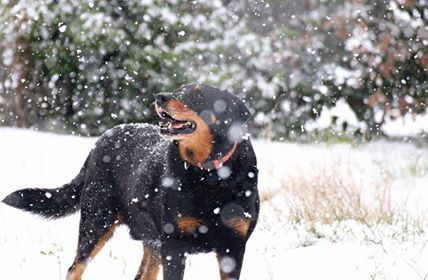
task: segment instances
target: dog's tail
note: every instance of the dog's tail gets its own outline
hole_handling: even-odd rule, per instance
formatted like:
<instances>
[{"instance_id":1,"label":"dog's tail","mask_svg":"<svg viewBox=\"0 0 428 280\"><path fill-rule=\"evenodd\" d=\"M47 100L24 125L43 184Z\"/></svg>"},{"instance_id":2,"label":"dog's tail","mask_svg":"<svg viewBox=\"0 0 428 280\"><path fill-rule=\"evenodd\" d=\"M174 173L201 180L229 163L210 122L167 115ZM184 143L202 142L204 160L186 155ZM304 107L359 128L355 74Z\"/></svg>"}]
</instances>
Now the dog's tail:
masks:
<instances>
[{"instance_id":1,"label":"dog's tail","mask_svg":"<svg viewBox=\"0 0 428 280\"><path fill-rule=\"evenodd\" d=\"M66 184L59 188L54 189L38 188L29 188L15 191L2 200L3 202L13 207L29 212L40 215L46 218L57 218L65 216L75 212L80 208L80 202L81 192L83 188L87 162L87 160L79 173L70 183Z\"/></svg>"}]
</instances>

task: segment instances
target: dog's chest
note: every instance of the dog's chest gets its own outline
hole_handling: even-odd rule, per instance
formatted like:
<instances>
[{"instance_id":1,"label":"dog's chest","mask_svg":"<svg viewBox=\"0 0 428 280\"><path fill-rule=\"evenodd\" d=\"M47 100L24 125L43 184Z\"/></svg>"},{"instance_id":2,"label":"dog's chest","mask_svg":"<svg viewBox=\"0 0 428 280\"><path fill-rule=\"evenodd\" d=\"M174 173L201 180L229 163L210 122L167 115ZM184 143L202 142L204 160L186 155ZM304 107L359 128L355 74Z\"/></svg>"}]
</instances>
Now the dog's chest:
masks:
<instances>
[{"instance_id":1,"label":"dog's chest","mask_svg":"<svg viewBox=\"0 0 428 280\"><path fill-rule=\"evenodd\" d=\"M232 177L226 180L222 179L214 172L209 173L207 172L201 176L200 174L184 177L176 176L177 183L176 187L167 190L166 195L166 203L169 208L173 210L179 210L180 213L184 214L189 212L196 213L203 215L213 212L215 208L224 204L230 201L236 200L240 195L240 187L236 183L236 179Z\"/></svg>"},{"instance_id":2,"label":"dog's chest","mask_svg":"<svg viewBox=\"0 0 428 280\"><path fill-rule=\"evenodd\" d=\"M198 178L182 179L178 188L168 190L165 194L165 205L164 212L167 220L173 222L178 225L181 230L186 231L191 231L202 225L218 227L222 225L224 220L233 216L240 217L247 217L251 216L251 208L252 203L249 198L248 192L245 191L244 185L237 182L236 178L232 177L227 180L222 179L215 175L210 176L209 175ZM204 231L204 226L200 230Z\"/></svg>"}]
</instances>

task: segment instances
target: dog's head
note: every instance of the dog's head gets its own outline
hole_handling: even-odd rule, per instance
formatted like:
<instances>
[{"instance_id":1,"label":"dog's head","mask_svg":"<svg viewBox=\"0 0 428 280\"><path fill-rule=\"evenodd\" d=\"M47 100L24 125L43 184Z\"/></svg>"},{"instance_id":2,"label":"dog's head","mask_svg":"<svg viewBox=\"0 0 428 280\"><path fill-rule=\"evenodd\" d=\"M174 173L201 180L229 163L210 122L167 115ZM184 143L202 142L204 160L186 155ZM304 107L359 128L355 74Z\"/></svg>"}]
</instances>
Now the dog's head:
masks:
<instances>
[{"instance_id":1,"label":"dog's head","mask_svg":"<svg viewBox=\"0 0 428 280\"><path fill-rule=\"evenodd\" d=\"M174 140L182 144L184 153L187 154L186 160L193 161L203 161L210 157L211 153L218 153L231 143L239 142L242 138L242 126L250 118L250 112L244 103L236 96L226 91L222 91L214 87L203 85L184 85L177 92L171 93L160 93L156 95L156 110L161 119L160 126L162 135L169 140ZM193 160L189 159L193 156Z\"/></svg>"}]
</instances>

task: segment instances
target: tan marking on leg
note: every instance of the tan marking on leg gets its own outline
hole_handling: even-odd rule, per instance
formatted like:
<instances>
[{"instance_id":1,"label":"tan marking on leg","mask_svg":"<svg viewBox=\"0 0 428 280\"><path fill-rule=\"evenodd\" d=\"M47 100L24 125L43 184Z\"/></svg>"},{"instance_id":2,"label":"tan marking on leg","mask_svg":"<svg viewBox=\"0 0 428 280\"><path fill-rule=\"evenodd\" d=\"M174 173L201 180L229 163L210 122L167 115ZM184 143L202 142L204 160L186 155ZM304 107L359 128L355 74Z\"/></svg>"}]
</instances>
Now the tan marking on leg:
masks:
<instances>
[{"instance_id":1,"label":"tan marking on leg","mask_svg":"<svg viewBox=\"0 0 428 280\"><path fill-rule=\"evenodd\" d=\"M73 269L68 272L66 279L69 280L81 280L81 277L86 267L86 265L82 263L78 263L74 265Z\"/></svg>"},{"instance_id":2,"label":"tan marking on leg","mask_svg":"<svg viewBox=\"0 0 428 280\"><path fill-rule=\"evenodd\" d=\"M107 242L113 235L115 229L117 225L115 224L113 224L108 230L98 241L91 253L89 257L91 259L95 258L95 257L104 246Z\"/></svg>"},{"instance_id":3,"label":"tan marking on leg","mask_svg":"<svg viewBox=\"0 0 428 280\"><path fill-rule=\"evenodd\" d=\"M221 257L217 252L217 259L219 267L220 276L221 280L229 280L229 278L227 274L228 273L223 272L221 268Z\"/></svg>"},{"instance_id":4,"label":"tan marking on leg","mask_svg":"<svg viewBox=\"0 0 428 280\"><path fill-rule=\"evenodd\" d=\"M144 254L142 262L139 270L140 276L140 280L156 280L160 269L161 259L161 257L159 251L148 246L144 246Z\"/></svg>"},{"instance_id":5,"label":"tan marking on leg","mask_svg":"<svg viewBox=\"0 0 428 280\"><path fill-rule=\"evenodd\" d=\"M225 225L231 228L241 235L242 237L246 237L247 236L250 225L250 221L249 219L241 218L232 218L226 221L225 220Z\"/></svg>"},{"instance_id":6,"label":"tan marking on leg","mask_svg":"<svg viewBox=\"0 0 428 280\"><path fill-rule=\"evenodd\" d=\"M117 225L121 224L123 223L125 219L123 214L122 213L118 213L117 216L115 223Z\"/></svg>"},{"instance_id":7,"label":"tan marking on leg","mask_svg":"<svg viewBox=\"0 0 428 280\"><path fill-rule=\"evenodd\" d=\"M113 224L104 235L100 238L92 251L89 256L89 260L85 260L88 261L94 258L104 246L106 243L112 236L117 225L118 224ZM69 272L67 276L67 280L80 280L83 273L86 267L86 264L82 262L78 262L73 265L74 266Z\"/></svg>"},{"instance_id":8,"label":"tan marking on leg","mask_svg":"<svg viewBox=\"0 0 428 280\"><path fill-rule=\"evenodd\" d=\"M212 124L216 123L217 119L215 115L213 114L211 114L211 122Z\"/></svg>"},{"instance_id":9,"label":"tan marking on leg","mask_svg":"<svg viewBox=\"0 0 428 280\"><path fill-rule=\"evenodd\" d=\"M204 225L204 223L201 219L190 217L180 217L182 218L178 218L176 222L181 231L185 233L191 233L197 230L200 226Z\"/></svg>"}]
</instances>

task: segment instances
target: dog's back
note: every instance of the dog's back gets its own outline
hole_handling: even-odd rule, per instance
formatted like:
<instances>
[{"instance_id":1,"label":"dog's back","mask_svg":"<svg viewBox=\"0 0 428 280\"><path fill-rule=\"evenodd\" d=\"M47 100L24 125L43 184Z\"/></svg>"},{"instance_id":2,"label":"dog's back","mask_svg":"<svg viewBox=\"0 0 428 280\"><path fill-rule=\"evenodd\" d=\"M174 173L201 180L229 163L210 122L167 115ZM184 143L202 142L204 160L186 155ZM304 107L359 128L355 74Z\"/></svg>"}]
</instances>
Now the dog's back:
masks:
<instances>
[{"instance_id":1,"label":"dog's back","mask_svg":"<svg viewBox=\"0 0 428 280\"><path fill-rule=\"evenodd\" d=\"M133 188L141 177L145 179L143 186L157 176L148 176L162 171L165 164L166 148L169 143L160 136L158 127L146 124L128 124L117 126L105 132L98 140L86 160L84 165L77 176L69 183L57 189L33 188L18 190L7 196L3 202L14 207L41 215L47 218L59 218L75 212L80 209L80 202L82 194L95 182L102 180L106 185L99 189L104 194L111 186L115 186L113 192L127 194L122 197L117 197L119 203L126 204L133 191L129 188ZM121 188L127 190L122 193Z\"/></svg>"}]
</instances>

